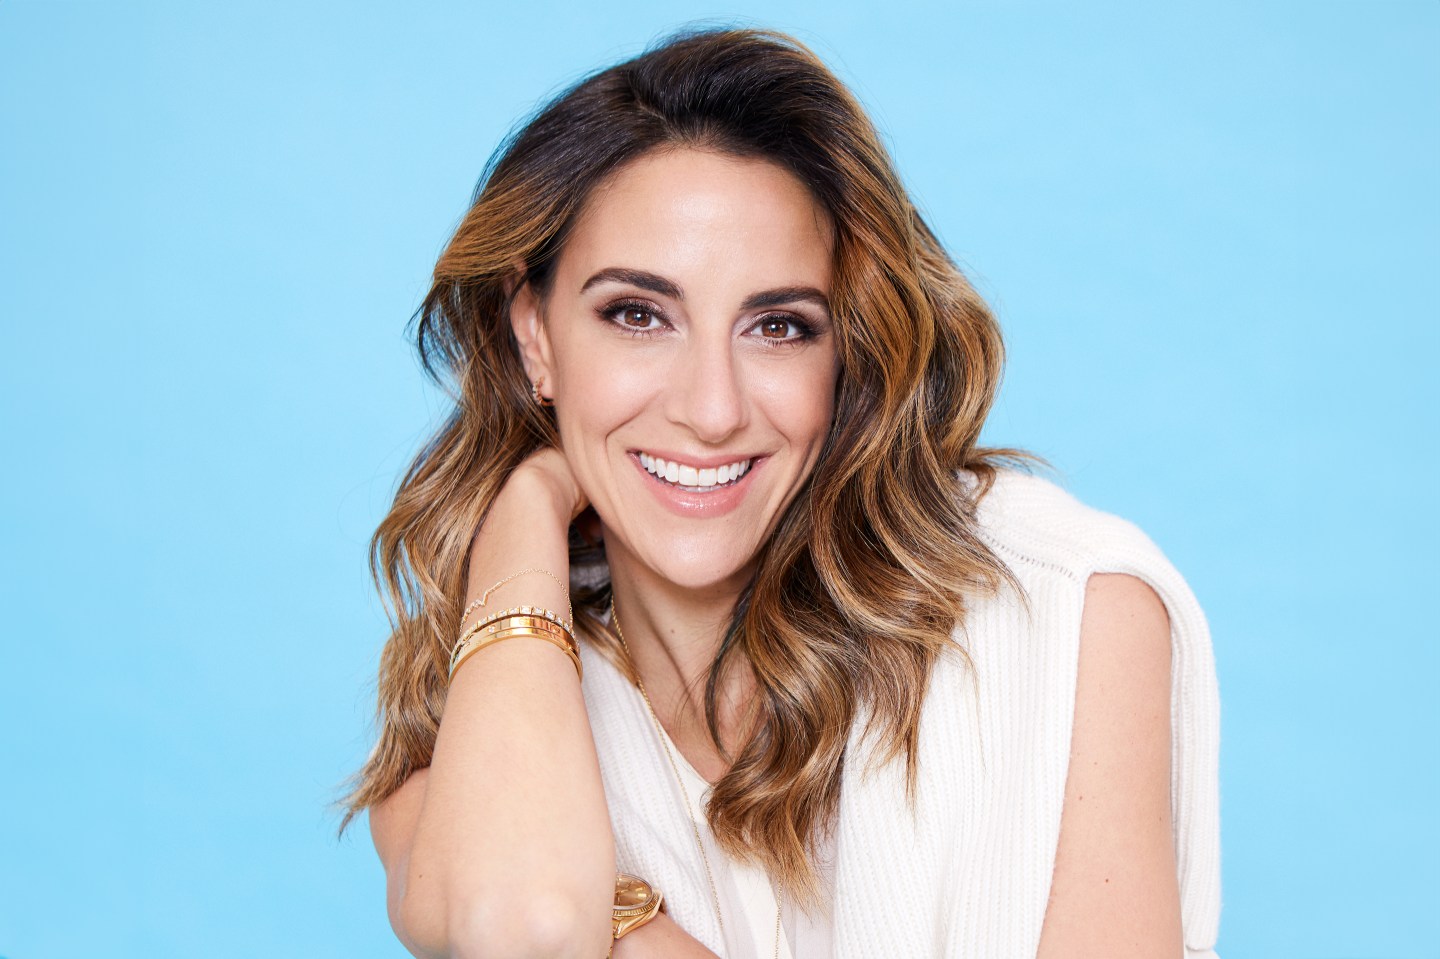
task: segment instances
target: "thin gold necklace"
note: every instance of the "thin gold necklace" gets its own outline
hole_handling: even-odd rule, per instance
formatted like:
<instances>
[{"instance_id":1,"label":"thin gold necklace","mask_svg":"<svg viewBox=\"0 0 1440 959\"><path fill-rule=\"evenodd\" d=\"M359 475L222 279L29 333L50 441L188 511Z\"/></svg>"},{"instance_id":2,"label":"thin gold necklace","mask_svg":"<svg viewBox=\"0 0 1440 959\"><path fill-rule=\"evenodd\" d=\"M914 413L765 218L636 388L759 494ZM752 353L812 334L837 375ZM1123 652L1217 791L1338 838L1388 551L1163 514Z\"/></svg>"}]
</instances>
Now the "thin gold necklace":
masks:
<instances>
[{"instance_id":1,"label":"thin gold necklace","mask_svg":"<svg viewBox=\"0 0 1440 959\"><path fill-rule=\"evenodd\" d=\"M611 619L636 679L637 684L659 735L660 741L684 796L687 812L707 876L723 941L725 936L718 892L699 830L693 814L689 794L678 766L669 746L667 737L641 680L618 620L612 591L610 606ZM780 897L776 895L777 906L775 936L775 959L779 959L781 928L781 908Z\"/></svg>"}]
</instances>

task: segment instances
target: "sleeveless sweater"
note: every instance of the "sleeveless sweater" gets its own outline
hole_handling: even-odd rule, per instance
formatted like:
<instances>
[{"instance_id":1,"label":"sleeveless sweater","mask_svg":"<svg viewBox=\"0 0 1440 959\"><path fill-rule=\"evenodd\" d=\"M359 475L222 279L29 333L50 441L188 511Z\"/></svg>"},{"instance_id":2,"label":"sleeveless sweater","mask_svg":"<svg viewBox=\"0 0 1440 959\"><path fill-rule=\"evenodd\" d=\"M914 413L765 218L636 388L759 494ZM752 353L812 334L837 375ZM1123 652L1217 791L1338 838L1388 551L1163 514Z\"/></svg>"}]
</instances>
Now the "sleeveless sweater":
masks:
<instances>
[{"instance_id":1,"label":"sleeveless sweater","mask_svg":"<svg viewBox=\"0 0 1440 959\"><path fill-rule=\"evenodd\" d=\"M978 506L978 533L1015 574L1029 599L1029 612L1008 585L993 595L968 596L969 610L952 635L974 661L973 675L955 651L942 652L932 673L920 724L916 803L913 812L905 797L903 756L883 766L871 761L867 706L860 703L847 743L838 820L826 870L832 914L827 925L832 959L865 959L882 956L1017 959L1036 955L1053 875L1073 727L1080 626L1086 582L1092 573L1127 573L1148 583L1164 603L1171 622L1171 804L1185 952L1175 959L1213 959L1220 912L1219 707L1218 687L1207 620L1183 577L1136 524L1086 505L1048 479L1004 468ZM680 926L725 959L733 959L724 942L685 801L640 693L598 650L582 640L583 692L597 748L621 869L646 878L666 895L667 910ZM727 931L745 912L721 897ZM772 941L774 911L755 933L756 941ZM967 493L975 487L973 474L957 474ZM709 847L712 869L725 869L714 851Z\"/></svg>"}]
</instances>

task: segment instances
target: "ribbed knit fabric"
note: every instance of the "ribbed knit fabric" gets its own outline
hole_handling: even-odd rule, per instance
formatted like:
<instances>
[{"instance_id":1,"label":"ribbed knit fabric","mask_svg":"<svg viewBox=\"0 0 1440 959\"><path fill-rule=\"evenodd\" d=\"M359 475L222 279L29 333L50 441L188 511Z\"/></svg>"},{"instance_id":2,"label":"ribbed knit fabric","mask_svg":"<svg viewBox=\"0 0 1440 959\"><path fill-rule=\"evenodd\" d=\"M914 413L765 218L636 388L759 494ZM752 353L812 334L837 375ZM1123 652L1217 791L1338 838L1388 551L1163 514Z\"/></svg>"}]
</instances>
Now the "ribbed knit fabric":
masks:
<instances>
[{"instance_id":1,"label":"ribbed knit fabric","mask_svg":"<svg viewBox=\"0 0 1440 959\"><path fill-rule=\"evenodd\" d=\"M903 759L873 769L863 704L849 741L842 786L833 880L833 959L894 956L1017 959L1036 955L1054 868L1073 723L1081 617L1086 583L1092 572L1128 573L1148 583L1165 603L1172 625L1172 807L1185 951L1178 959L1213 959L1220 912L1219 792L1218 787L1219 698L1208 623L1182 576L1142 530L1129 521L1087 506L1049 480L1007 468L979 506L980 533L1017 576L1031 602L1029 614L1011 589L977 601L955 635L974 661L973 677L958 654L946 653L936 665L921 720L918 800L913 816L905 800ZM664 892L672 918L708 947L725 957L709 887L682 797L639 692L595 649L582 641L583 690L598 752L621 869L643 876Z\"/></svg>"}]
</instances>

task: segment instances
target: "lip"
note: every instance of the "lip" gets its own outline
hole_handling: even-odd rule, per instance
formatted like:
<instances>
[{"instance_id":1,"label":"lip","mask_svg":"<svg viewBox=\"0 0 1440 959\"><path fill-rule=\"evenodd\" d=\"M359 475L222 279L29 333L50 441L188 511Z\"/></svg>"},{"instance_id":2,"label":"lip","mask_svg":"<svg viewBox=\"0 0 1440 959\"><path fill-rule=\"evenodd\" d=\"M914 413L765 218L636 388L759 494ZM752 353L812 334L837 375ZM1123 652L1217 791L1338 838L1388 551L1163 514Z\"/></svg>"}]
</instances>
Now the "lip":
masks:
<instances>
[{"instance_id":1,"label":"lip","mask_svg":"<svg viewBox=\"0 0 1440 959\"><path fill-rule=\"evenodd\" d=\"M709 493L688 493L659 479L646 470L641 462L637 450L627 454L639 473L642 483L653 493L660 504L676 515L693 518L708 518L722 516L736 509L748 492L752 475L768 460L769 456L752 456L750 469L732 485ZM706 468L738 461L734 459L715 460L713 456L706 459L685 460L676 455L675 460ZM664 451L646 449L645 452L668 460L672 457Z\"/></svg>"},{"instance_id":2,"label":"lip","mask_svg":"<svg viewBox=\"0 0 1440 959\"><path fill-rule=\"evenodd\" d=\"M628 451L633 455L643 452L669 461L694 467L698 469L715 468L747 460L756 460L765 455L755 453L731 455L690 456L686 454L658 448L637 448Z\"/></svg>"}]
</instances>

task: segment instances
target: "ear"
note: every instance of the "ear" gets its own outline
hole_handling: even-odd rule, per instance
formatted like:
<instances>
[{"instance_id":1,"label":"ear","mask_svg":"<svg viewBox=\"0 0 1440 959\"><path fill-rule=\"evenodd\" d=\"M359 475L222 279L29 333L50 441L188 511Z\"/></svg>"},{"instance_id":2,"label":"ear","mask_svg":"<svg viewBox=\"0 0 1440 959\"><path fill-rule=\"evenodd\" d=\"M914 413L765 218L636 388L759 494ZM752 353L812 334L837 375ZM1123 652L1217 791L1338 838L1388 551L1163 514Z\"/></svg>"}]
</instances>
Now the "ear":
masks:
<instances>
[{"instance_id":1,"label":"ear","mask_svg":"<svg viewBox=\"0 0 1440 959\"><path fill-rule=\"evenodd\" d=\"M511 291L509 320L518 346L527 377L533 383L543 377L542 392L547 398L554 395L554 359L551 345L542 315L541 305L532 285L526 282L523 264L517 264L516 271L506 285L507 292Z\"/></svg>"}]
</instances>

